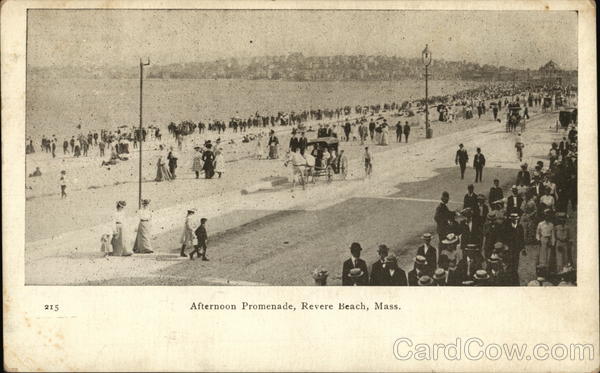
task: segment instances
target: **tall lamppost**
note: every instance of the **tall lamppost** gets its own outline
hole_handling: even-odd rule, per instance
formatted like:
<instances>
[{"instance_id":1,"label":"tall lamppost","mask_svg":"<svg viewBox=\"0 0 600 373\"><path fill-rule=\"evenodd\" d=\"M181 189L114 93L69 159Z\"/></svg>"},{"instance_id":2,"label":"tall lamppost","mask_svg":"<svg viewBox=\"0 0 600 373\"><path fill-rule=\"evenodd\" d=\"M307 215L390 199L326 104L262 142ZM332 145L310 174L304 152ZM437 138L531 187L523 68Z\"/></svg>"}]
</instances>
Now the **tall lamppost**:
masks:
<instances>
[{"instance_id":1,"label":"tall lamppost","mask_svg":"<svg viewBox=\"0 0 600 373\"><path fill-rule=\"evenodd\" d=\"M142 117L143 109L143 72L144 66L150 65L149 57L146 63L143 63L140 57L140 84L139 107L139 131L138 135L139 149L139 189L138 208L141 209L142 195L142 159L143 129L143 121Z\"/></svg>"},{"instance_id":2,"label":"tall lamppost","mask_svg":"<svg viewBox=\"0 0 600 373\"><path fill-rule=\"evenodd\" d=\"M425 48L422 52L422 60L425 67L425 92L426 120L425 118L426 124L426 138L432 138L433 132L430 127L429 119L428 98L428 79L429 75L428 72L428 68L432 61L431 53L428 48L428 43Z\"/></svg>"}]
</instances>

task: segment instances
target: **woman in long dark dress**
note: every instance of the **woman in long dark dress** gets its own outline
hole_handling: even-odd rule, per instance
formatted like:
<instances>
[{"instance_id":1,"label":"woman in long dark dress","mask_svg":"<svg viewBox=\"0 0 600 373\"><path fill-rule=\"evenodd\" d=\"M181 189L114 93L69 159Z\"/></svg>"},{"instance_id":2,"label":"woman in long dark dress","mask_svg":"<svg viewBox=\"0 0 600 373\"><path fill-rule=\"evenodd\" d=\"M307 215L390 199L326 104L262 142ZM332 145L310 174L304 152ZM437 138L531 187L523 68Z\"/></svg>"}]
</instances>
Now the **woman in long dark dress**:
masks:
<instances>
[{"instance_id":1,"label":"woman in long dark dress","mask_svg":"<svg viewBox=\"0 0 600 373\"><path fill-rule=\"evenodd\" d=\"M207 179L211 179L213 177L214 173L214 163L215 157L213 152L212 151L212 147L211 143L206 145L206 149L204 152L202 156L202 160L204 163L203 170L204 168L206 180Z\"/></svg>"}]
</instances>

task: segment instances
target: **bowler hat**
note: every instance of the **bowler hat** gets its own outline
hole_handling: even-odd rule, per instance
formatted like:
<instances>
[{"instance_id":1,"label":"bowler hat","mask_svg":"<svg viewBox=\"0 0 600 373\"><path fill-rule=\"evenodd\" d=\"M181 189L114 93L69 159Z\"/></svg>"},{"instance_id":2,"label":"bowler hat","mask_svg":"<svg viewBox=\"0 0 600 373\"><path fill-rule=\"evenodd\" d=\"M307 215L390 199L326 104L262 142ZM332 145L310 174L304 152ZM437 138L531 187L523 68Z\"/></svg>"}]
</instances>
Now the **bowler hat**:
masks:
<instances>
[{"instance_id":1,"label":"bowler hat","mask_svg":"<svg viewBox=\"0 0 600 373\"><path fill-rule=\"evenodd\" d=\"M350 249L351 251L356 250L362 250L362 249L361 245L357 242L353 242L350 247Z\"/></svg>"},{"instance_id":2,"label":"bowler hat","mask_svg":"<svg viewBox=\"0 0 600 373\"><path fill-rule=\"evenodd\" d=\"M381 245L379 245L378 250L379 253L384 253L382 252L388 253L389 251L389 247L388 249L387 245L383 244Z\"/></svg>"}]
</instances>

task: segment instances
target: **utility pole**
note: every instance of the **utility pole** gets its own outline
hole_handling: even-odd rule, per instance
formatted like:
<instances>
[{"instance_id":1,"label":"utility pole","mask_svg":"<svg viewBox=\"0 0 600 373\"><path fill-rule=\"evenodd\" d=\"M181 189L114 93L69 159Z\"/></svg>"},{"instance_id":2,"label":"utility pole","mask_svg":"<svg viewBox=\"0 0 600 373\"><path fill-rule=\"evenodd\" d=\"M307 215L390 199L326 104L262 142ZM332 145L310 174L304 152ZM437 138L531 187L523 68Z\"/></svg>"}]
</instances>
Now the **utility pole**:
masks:
<instances>
[{"instance_id":1,"label":"utility pole","mask_svg":"<svg viewBox=\"0 0 600 373\"><path fill-rule=\"evenodd\" d=\"M430 128L429 118L428 95L428 79L429 75L428 72L428 68L431 63L432 59L431 53L428 48L427 43L425 48L422 52L422 60L425 67L425 107L426 105L425 112L426 116L425 120L426 128L426 138L432 138L433 132Z\"/></svg>"},{"instance_id":2,"label":"utility pole","mask_svg":"<svg viewBox=\"0 0 600 373\"><path fill-rule=\"evenodd\" d=\"M144 66L150 65L149 57L146 63L143 63L140 57L140 84L139 107L139 131L138 135L139 147L139 188L138 209L141 209L142 195L142 156L143 138L142 134L143 122L143 72Z\"/></svg>"}]
</instances>

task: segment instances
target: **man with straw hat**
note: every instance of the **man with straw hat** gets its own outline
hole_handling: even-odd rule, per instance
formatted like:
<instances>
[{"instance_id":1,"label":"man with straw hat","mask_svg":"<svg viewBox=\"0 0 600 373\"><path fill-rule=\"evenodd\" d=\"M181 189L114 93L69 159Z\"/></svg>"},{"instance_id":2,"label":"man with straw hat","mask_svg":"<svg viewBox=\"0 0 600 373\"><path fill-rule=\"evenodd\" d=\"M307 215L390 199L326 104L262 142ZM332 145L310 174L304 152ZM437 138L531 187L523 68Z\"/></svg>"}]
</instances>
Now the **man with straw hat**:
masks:
<instances>
[{"instance_id":1,"label":"man with straw hat","mask_svg":"<svg viewBox=\"0 0 600 373\"><path fill-rule=\"evenodd\" d=\"M408 276L408 282L409 286L418 286L418 282L420 277L428 274L427 270L428 266L427 260L424 256L418 255L415 258L415 264L413 270L409 271Z\"/></svg>"},{"instance_id":2,"label":"man with straw hat","mask_svg":"<svg viewBox=\"0 0 600 373\"><path fill-rule=\"evenodd\" d=\"M368 271L366 262L360 258L362 248L360 244L356 242L353 242L350 247L351 257L343 263L342 276L342 285L346 286L363 285L368 285Z\"/></svg>"},{"instance_id":3,"label":"man with straw hat","mask_svg":"<svg viewBox=\"0 0 600 373\"><path fill-rule=\"evenodd\" d=\"M431 245L432 234L426 233L422 235L423 244L418 247L416 254L422 256L426 258L427 264L426 268L423 269L432 274L437 265L438 257L438 253L436 248Z\"/></svg>"},{"instance_id":4,"label":"man with straw hat","mask_svg":"<svg viewBox=\"0 0 600 373\"><path fill-rule=\"evenodd\" d=\"M447 271L446 271L442 268L437 268L434 272L433 276L433 280L434 280L436 286L446 286L447 275Z\"/></svg>"},{"instance_id":5,"label":"man with straw hat","mask_svg":"<svg viewBox=\"0 0 600 373\"><path fill-rule=\"evenodd\" d=\"M479 251L479 248L477 244L467 244L464 253L464 258L459 262L457 266L457 270L459 274L463 281L472 280L473 276L477 270L483 269L483 265L484 261Z\"/></svg>"}]
</instances>

